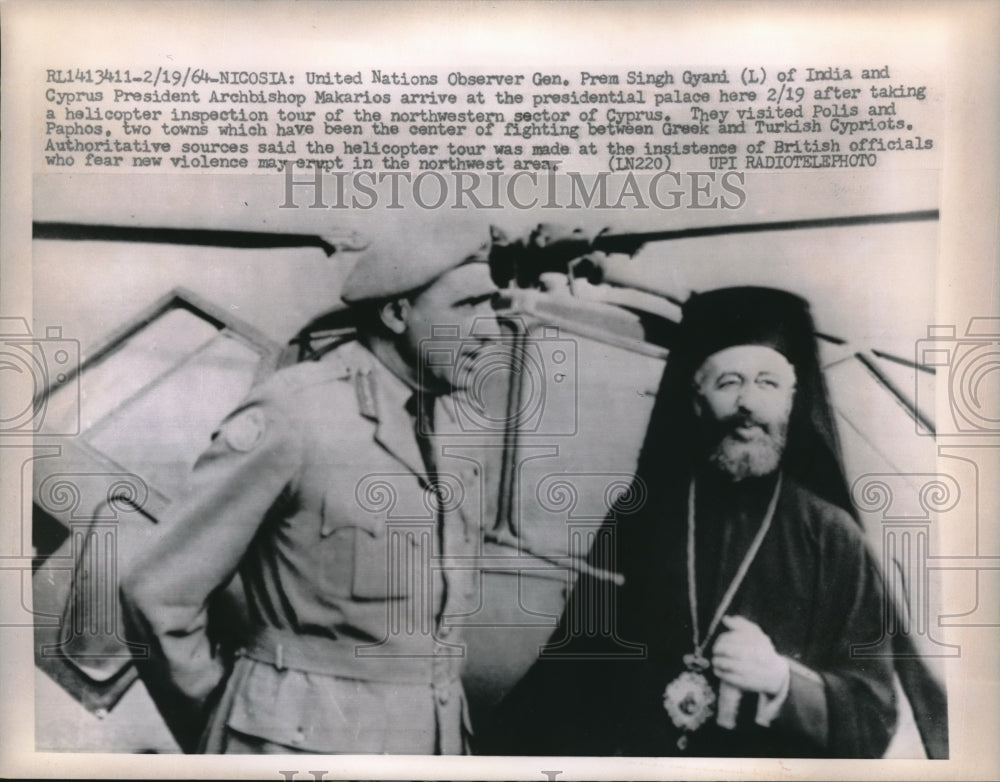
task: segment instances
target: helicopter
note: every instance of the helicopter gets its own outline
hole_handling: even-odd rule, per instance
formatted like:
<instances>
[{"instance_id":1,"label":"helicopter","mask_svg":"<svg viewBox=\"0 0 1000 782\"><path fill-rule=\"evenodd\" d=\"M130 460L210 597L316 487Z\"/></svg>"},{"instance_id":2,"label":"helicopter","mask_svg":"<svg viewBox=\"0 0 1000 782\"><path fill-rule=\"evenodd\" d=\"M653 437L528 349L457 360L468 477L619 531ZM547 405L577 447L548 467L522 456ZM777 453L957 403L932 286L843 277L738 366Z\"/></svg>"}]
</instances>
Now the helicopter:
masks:
<instances>
[{"instance_id":1,"label":"helicopter","mask_svg":"<svg viewBox=\"0 0 1000 782\"><path fill-rule=\"evenodd\" d=\"M926 302L895 300L874 316L876 293L894 274L874 261L896 245L933 247L935 209L714 223L572 234L553 240L535 214L517 216L534 229L513 239L500 228L491 229L490 265L500 291L494 303L504 330L503 347L458 417L469 425L462 443L484 463L486 509L479 610L460 619L469 659L463 677L474 719L484 718L527 671L554 630L600 525L630 484L682 304L695 291L729 283L762 283L802 292L817 309L817 340L838 416L849 482L882 474L923 475L935 473L934 368L912 353ZM37 219L34 228L36 282L55 279L72 264L86 263L103 279L84 307L68 293L53 295L35 322L61 320L61 330L45 331L43 375L24 419L33 430L32 600L35 629L37 747L83 751L178 752L139 678L132 660L143 653L123 635L116 588L132 557L155 535L157 519L188 487L188 473L216 426L254 384L286 365L315 358L354 333L348 308L330 305L353 262L366 247L365 230L311 232L237 227ZM899 673L907 714L890 755L947 753L947 736L936 716L945 704L939 673L912 667ZM241 589L234 581L214 605L222 638L238 639L243 629ZM799 259L808 252L853 249L852 262L823 272ZM856 298L846 314L834 306L837 289L847 287ZM865 528L872 544L882 548L884 531L876 519ZM904 600L926 600L925 585L909 584ZM69 357L65 372L52 365L60 349ZM852 271L866 270L869 280L852 279ZM91 335L85 349L72 334Z\"/></svg>"}]
</instances>

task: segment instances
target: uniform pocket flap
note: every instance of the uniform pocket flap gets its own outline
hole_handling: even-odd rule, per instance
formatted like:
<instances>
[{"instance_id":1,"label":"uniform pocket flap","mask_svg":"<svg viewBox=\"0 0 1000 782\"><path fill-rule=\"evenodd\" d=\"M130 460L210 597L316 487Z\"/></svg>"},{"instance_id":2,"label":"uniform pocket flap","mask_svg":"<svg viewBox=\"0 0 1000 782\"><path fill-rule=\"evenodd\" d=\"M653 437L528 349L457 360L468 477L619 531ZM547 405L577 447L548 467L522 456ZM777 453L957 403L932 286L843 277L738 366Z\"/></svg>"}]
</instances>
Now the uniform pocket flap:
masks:
<instances>
[{"instance_id":1,"label":"uniform pocket flap","mask_svg":"<svg viewBox=\"0 0 1000 782\"><path fill-rule=\"evenodd\" d=\"M342 488L329 489L323 497L321 535L326 537L341 529L357 529L374 538L384 537L391 528L430 526L435 525L438 515L438 500L433 491L418 484L413 475L372 475L360 481L354 491L354 496L346 496Z\"/></svg>"},{"instance_id":2,"label":"uniform pocket flap","mask_svg":"<svg viewBox=\"0 0 1000 782\"><path fill-rule=\"evenodd\" d=\"M361 531L371 537L378 537L385 534L387 519L385 514L374 513L366 509L351 498L345 498L342 492L336 489L332 489L326 493L323 499L320 533L322 537L327 537L336 531L353 529Z\"/></svg>"},{"instance_id":3,"label":"uniform pocket flap","mask_svg":"<svg viewBox=\"0 0 1000 782\"><path fill-rule=\"evenodd\" d=\"M331 595L371 599L401 598L429 589L430 570L427 564L430 560L434 525L433 520L426 523L397 522L375 512L358 511L353 513L332 491L325 496L320 532L319 551L326 588Z\"/></svg>"}]
</instances>

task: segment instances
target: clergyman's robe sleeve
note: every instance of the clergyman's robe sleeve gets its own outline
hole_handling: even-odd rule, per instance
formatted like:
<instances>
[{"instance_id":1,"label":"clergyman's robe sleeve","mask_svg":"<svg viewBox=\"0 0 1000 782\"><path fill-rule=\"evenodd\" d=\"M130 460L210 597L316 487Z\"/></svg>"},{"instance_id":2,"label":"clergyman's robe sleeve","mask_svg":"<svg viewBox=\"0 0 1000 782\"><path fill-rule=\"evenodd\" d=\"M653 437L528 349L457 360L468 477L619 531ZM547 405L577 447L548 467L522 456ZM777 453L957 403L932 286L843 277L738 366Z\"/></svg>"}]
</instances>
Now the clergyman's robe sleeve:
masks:
<instances>
[{"instance_id":1,"label":"clergyman's robe sleeve","mask_svg":"<svg viewBox=\"0 0 1000 782\"><path fill-rule=\"evenodd\" d=\"M799 514L810 518L815 550L791 557L787 564L790 590L808 590L816 596L806 648L793 650L788 695L772 726L777 729L802 736L829 755L837 757L881 757L894 731L896 715L893 681L893 660L885 654L885 646L878 644L891 620L882 574L856 523L840 510L800 494ZM784 654L782 632L775 632L776 649Z\"/></svg>"}]
</instances>

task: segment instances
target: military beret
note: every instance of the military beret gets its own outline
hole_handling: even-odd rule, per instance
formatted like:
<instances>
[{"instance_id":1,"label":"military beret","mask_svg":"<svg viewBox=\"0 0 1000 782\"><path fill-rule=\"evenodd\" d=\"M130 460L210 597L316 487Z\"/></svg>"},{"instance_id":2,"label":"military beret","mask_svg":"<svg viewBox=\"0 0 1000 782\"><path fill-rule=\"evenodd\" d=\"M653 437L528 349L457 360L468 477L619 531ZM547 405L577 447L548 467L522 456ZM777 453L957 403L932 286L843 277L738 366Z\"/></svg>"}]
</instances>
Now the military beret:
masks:
<instances>
[{"instance_id":1,"label":"military beret","mask_svg":"<svg viewBox=\"0 0 1000 782\"><path fill-rule=\"evenodd\" d=\"M489 230L486 226L457 225L450 221L430 218L428 224L411 229L404 227L375 236L346 278L341 293L342 300L348 304L388 299L404 295L425 287L449 271L469 263L488 262L490 246Z\"/></svg>"}]
</instances>

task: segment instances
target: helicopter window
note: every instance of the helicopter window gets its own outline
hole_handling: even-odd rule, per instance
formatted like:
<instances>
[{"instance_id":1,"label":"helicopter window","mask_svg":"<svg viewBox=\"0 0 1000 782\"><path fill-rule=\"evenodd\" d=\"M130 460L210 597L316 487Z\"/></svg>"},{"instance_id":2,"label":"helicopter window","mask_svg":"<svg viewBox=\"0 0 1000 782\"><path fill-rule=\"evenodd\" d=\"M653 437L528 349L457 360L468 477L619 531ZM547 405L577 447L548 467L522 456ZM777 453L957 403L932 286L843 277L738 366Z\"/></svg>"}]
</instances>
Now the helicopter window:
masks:
<instances>
[{"instance_id":1,"label":"helicopter window","mask_svg":"<svg viewBox=\"0 0 1000 782\"><path fill-rule=\"evenodd\" d=\"M88 474L132 473L148 485L150 496L142 511L155 518L159 509L186 488L191 467L223 416L239 402L277 353L277 346L248 326L184 290L176 290L127 323L86 358L77 374L65 378L35 403L46 407L40 435L77 430L80 434L64 447L60 466L43 459L37 477L43 480L52 470L86 469ZM44 495L35 498L44 504Z\"/></svg>"},{"instance_id":2,"label":"helicopter window","mask_svg":"<svg viewBox=\"0 0 1000 782\"><path fill-rule=\"evenodd\" d=\"M124 402L94 425L87 434L90 444L132 471L144 476L155 484L170 488L183 486L191 466L208 441L207 436L227 412L235 406L250 387L260 355L248 345L229 332L221 331L188 355L177 354L172 362L137 394ZM125 349L120 358L142 364L148 357L147 353ZM151 369L161 362L161 357L153 356ZM158 444L156 448L149 448L150 441Z\"/></svg>"},{"instance_id":3,"label":"helicopter window","mask_svg":"<svg viewBox=\"0 0 1000 782\"><path fill-rule=\"evenodd\" d=\"M107 353L103 358L88 368L79 399L80 430L86 431L129 399L142 391L217 336L218 328L189 310L177 308L167 311ZM67 385L59 388L51 395L45 420L64 427L68 417L76 414L74 388Z\"/></svg>"}]
</instances>

